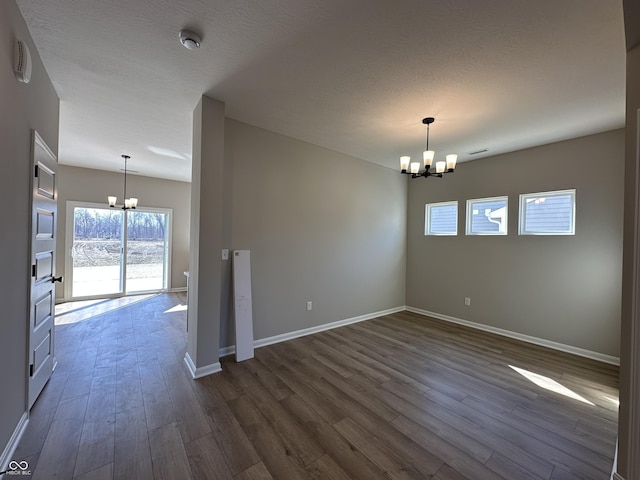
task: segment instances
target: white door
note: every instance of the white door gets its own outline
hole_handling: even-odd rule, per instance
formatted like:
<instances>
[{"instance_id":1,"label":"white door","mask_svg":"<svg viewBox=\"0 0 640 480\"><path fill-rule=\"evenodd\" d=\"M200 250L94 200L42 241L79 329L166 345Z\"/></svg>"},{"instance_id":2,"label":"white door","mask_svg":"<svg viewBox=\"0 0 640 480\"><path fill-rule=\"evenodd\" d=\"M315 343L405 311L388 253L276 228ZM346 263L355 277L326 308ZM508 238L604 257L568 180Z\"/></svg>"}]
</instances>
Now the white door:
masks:
<instances>
[{"instance_id":1,"label":"white door","mask_svg":"<svg viewBox=\"0 0 640 480\"><path fill-rule=\"evenodd\" d=\"M55 278L57 206L57 158L34 130L32 153L33 161L32 176L32 202L31 249L31 268L29 360L29 407L30 409L52 374L54 366L54 328L55 306L55 281L62 281L61 277Z\"/></svg>"}]
</instances>

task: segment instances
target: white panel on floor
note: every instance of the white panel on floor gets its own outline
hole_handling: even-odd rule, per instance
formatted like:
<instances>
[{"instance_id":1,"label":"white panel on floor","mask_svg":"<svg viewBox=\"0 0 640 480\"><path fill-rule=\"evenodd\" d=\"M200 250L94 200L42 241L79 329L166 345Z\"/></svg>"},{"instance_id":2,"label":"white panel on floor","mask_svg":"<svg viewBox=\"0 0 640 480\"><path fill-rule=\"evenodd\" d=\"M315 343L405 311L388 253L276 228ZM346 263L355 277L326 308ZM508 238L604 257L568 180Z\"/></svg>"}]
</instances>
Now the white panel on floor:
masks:
<instances>
[{"instance_id":1,"label":"white panel on floor","mask_svg":"<svg viewBox=\"0 0 640 480\"><path fill-rule=\"evenodd\" d=\"M250 255L250 250L234 250L233 255L234 314L235 318L236 358L237 363L254 357L251 284Z\"/></svg>"}]
</instances>

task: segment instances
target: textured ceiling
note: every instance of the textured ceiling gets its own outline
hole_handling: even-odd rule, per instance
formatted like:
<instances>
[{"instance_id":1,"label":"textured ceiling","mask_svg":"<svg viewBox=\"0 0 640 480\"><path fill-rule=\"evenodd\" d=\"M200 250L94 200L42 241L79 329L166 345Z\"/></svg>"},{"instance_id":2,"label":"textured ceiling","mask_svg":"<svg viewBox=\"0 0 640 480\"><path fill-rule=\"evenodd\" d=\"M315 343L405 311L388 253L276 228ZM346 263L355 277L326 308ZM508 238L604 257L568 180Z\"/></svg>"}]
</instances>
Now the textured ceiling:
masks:
<instances>
[{"instance_id":1,"label":"textured ceiling","mask_svg":"<svg viewBox=\"0 0 640 480\"><path fill-rule=\"evenodd\" d=\"M423 116L435 116L429 140L437 158L454 151L462 161L622 127L624 123L625 59L622 0L169 0L16 0L61 100L59 163L116 171L122 167L121 153L131 154L130 167L144 175L190 181L192 111L203 92L226 103L226 116L396 169L400 154L419 158L424 145ZM202 34L202 47L196 51L185 50L178 41L178 32L186 26ZM489 152L473 156L468 153L484 149Z\"/></svg>"}]
</instances>

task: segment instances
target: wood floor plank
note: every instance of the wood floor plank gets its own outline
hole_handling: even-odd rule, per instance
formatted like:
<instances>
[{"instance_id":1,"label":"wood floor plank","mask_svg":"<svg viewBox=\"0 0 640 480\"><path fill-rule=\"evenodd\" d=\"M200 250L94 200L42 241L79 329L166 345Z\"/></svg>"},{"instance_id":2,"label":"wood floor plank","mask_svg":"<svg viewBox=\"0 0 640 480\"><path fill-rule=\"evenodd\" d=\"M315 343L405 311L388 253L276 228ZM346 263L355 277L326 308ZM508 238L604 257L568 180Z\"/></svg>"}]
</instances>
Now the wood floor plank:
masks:
<instances>
[{"instance_id":1,"label":"wood floor plank","mask_svg":"<svg viewBox=\"0 0 640 480\"><path fill-rule=\"evenodd\" d=\"M539 458L544 459L556 466L565 466L569 471L574 470L586 479L596 480L602 476L603 470L593 467L590 463L597 463L597 467L602 467L599 458L581 457L582 461L576 462L577 458L539 439L529 435L528 431L522 431L506 423L508 418L493 412L484 405L478 403L472 407L466 405L458 407L470 421L480 425L488 431L503 437L505 443L509 443L524 451L529 452ZM439 396L437 392L427 391L424 395L445 408L449 400L443 396ZM531 424L528 428L534 428Z\"/></svg>"},{"instance_id":2,"label":"wood floor plank","mask_svg":"<svg viewBox=\"0 0 640 480\"><path fill-rule=\"evenodd\" d=\"M247 372L255 377L276 400L281 400L293 394L293 390L262 363L257 358L244 362L244 366Z\"/></svg>"},{"instance_id":3,"label":"wood floor plank","mask_svg":"<svg viewBox=\"0 0 640 480\"><path fill-rule=\"evenodd\" d=\"M89 421L84 421L74 472L75 477L93 470L102 466L113 462L114 456L115 418L115 413L113 413L100 419L93 419Z\"/></svg>"},{"instance_id":4,"label":"wood floor plank","mask_svg":"<svg viewBox=\"0 0 640 480\"><path fill-rule=\"evenodd\" d=\"M119 412L144 406L144 402L139 374L137 367L127 370L125 375L116 379L116 411Z\"/></svg>"},{"instance_id":5,"label":"wood floor plank","mask_svg":"<svg viewBox=\"0 0 640 480\"><path fill-rule=\"evenodd\" d=\"M274 480L273 478L264 464L261 462L256 464L237 474L234 478L234 480Z\"/></svg>"},{"instance_id":6,"label":"wood floor plank","mask_svg":"<svg viewBox=\"0 0 640 480\"><path fill-rule=\"evenodd\" d=\"M329 377L331 380L323 378L313 382L312 387L342 410L347 412L348 416L352 418L366 423L373 417L377 418L385 422L389 422L396 418L397 413L387 407L378 399L367 395L363 392L348 384L342 383L337 379ZM348 385L347 390L342 388Z\"/></svg>"},{"instance_id":7,"label":"wood floor plank","mask_svg":"<svg viewBox=\"0 0 640 480\"><path fill-rule=\"evenodd\" d=\"M37 480L41 479L46 480L53 478L72 478L81 437L84 417L89 394L61 401L57 407L55 416L52 422L42 449L38 462L33 471L33 478Z\"/></svg>"},{"instance_id":8,"label":"wood floor plank","mask_svg":"<svg viewBox=\"0 0 640 480\"><path fill-rule=\"evenodd\" d=\"M175 422L177 420L163 373L163 371L159 364L148 363L138 365L141 381L142 394L147 425L147 429L151 430L167 424Z\"/></svg>"},{"instance_id":9,"label":"wood floor plank","mask_svg":"<svg viewBox=\"0 0 640 480\"><path fill-rule=\"evenodd\" d=\"M418 424L407 418L402 416L393 421L393 425L406 435L411 438L425 449L436 455L464 477L470 480L500 480L502 477L486 467L484 464L471 457L455 445L430 434Z\"/></svg>"},{"instance_id":10,"label":"wood floor plank","mask_svg":"<svg viewBox=\"0 0 640 480\"><path fill-rule=\"evenodd\" d=\"M74 477L74 480L113 480L113 463L109 463L88 472L82 475Z\"/></svg>"},{"instance_id":11,"label":"wood floor plank","mask_svg":"<svg viewBox=\"0 0 640 480\"><path fill-rule=\"evenodd\" d=\"M177 423L172 423L153 430L149 431L149 440L154 478L158 480L193 479L189 462Z\"/></svg>"},{"instance_id":12,"label":"wood floor plank","mask_svg":"<svg viewBox=\"0 0 640 480\"><path fill-rule=\"evenodd\" d=\"M403 415L426 428L435 435L454 442L460 450L482 463L486 462L494 451L483 442L467 434L476 426L454 416L448 418L439 416L438 412L430 413L430 407L424 401L424 397L416 396L416 402L420 407L398 397L388 390L378 388L374 386L371 392L397 411L397 416ZM423 402L418 402L420 397Z\"/></svg>"},{"instance_id":13,"label":"wood floor plank","mask_svg":"<svg viewBox=\"0 0 640 480\"><path fill-rule=\"evenodd\" d=\"M183 363L166 365L162 369L167 388L173 407L173 413L177 421L183 441L188 442L211 432L208 422L200 403L197 400L193 388L193 380L188 378Z\"/></svg>"},{"instance_id":14,"label":"wood floor plank","mask_svg":"<svg viewBox=\"0 0 640 480\"><path fill-rule=\"evenodd\" d=\"M114 463L114 480L126 480L135 478L137 480L153 480L152 462L147 427L145 417L144 407L137 408L116 412Z\"/></svg>"},{"instance_id":15,"label":"wood floor plank","mask_svg":"<svg viewBox=\"0 0 640 480\"><path fill-rule=\"evenodd\" d=\"M347 416L346 412L333 403L325 401L325 397L306 382L306 378L303 378L299 375L287 365L279 365L275 373L278 377L284 383L297 395L303 399L325 420L330 424L334 424L343 419ZM264 351L265 355L261 355L259 361L269 363L270 358ZM271 363L276 364L276 362Z\"/></svg>"},{"instance_id":16,"label":"wood floor plank","mask_svg":"<svg viewBox=\"0 0 640 480\"><path fill-rule=\"evenodd\" d=\"M355 448L300 397L295 394L280 401L290 413L304 428L308 433L341 467L345 471L350 474L352 478L359 478L371 480L382 480L386 477L383 472Z\"/></svg>"},{"instance_id":17,"label":"wood floor plank","mask_svg":"<svg viewBox=\"0 0 640 480\"><path fill-rule=\"evenodd\" d=\"M447 464L443 464L436 474L431 480L468 480L468 479L456 471Z\"/></svg>"},{"instance_id":18,"label":"wood floor plank","mask_svg":"<svg viewBox=\"0 0 640 480\"><path fill-rule=\"evenodd\" d=\"M545 479L548 477L542 477L534 474L514 462L509 458L497 452L494 453L485 464L486 467L500 475L501 477L509 479L512 478L520 480L538 480Z\"/></svg>"},{"instance_id":19,"label":"wood floor plank","mask_svg":"<svg viewBox=\"0 0 640 480\"><path fill-rule=\"evenodd\" d=\"M194 384L194 391L200 402L207 417L211 431L219 446L233 474L236 475L241 472L260 462L260 458L224 399L221 393L217 390L214 376L209 376L198 380Z\"/></svg>"},{"instance_id":20,"label":"wood floor plank","mask_svg":"<svg viewBox=\"0 0 640 480\"><path fill-rule=\"evenodd\" d=\"M64 388L68 378L68 372L62 372L57 367L55 373L46 385L38 398L31 411L28 427L24 433L14 455L15 458L21 461L30 458L29 465L36 465L35 459L38 458L43 446L52 423L55 417L57 408L60 402Z\"/></svg>"},{"instance_id":21,"label":"wood floor plank","mask_svg":"<svg viewBox=\"0 0 640 480\"><path fill-rule=\"evenodd\" d=\"M325 454L306 467L306 469L310 474L312 478L320 478L330 480L352 480L352 478L338 465L332 459L329 455Z\"/></svg>"},{"instance_id":22,"label":"wood floor plank","mask_svg":"<svg viewBox=\"0 0 640 480\"><path fill-rule=\"evenodd\" d=\"M322 358L330 358L348 372L348 375L343 375L344 377L348 377L355 373L368 378L371 382L380 383L390 380L390 377L381 372L377 369L371 367L364 363L361 363L357 357L349 356L326 342L326 340L318 339L313 342L313 344L318 346L322 353Z\"/></svg>"},{"instance_id":23,"label":"wood floor plank","mask_svg":"<svg viewBox=\"0 0 640 480\"><path fill-rule=\"evenodd\" d=\"M417 469L406 459L401 456L396 452L388 448L384 440L376 437L348 417L334 425L336 430L367 457L370 461L378 466L390 478L394 480L398 479L402 480L407 479L422 479L426 476L426 472L421 472Z\"/></svg>"},{"instance_id":24,"label":"wood floor plank","mask_svg":"<svg viewBox=\"0 0 640 480\"><path fill-rule=\"evenodd\" d=\"M521 420L515 417L502 415L488 405L475 399L469 411L473 411L476 417L481 414L486 418L490 417L500 423L495 423L496 427L507 434L511 442L520 445L525 446L541 458L548 458L554 465L577 468L587 478L598 478L597 470L603 473L610 473L610 459L605 456L575 442L569 432L562 437L531 423L523 424ZM582 458L580 466L575 464L576 458Z\"/></svg>"},{"instance_id":25,"label":"wood floor plank","mask_svg":"<svg viewBox=\"0 0 640 480\"><path fill-rule=\"evenodd\" d=\"M301 466L307 466L325 453L321 446L316 443L314 439L309 437L296 421L292 418L279 402L273 397L269 393L251 374L238 376L238 383L242 386L246 396L271 428L280 438L287 450L287 454L298 461Z\"/></svg>"},{"instance_id":26,"label":"wood floor plank","mask_svg":"<svg viewBox=\"0 0 640 480\"><path fill-rule=\"evenodd\" d=\"M224 455L213 434L207 434L185 444L185 449L194 479L201 480L232 480L234 476L227 463Z\"/></svg>"},{"instance_id":27,"label":"wood floor plank","mask_svg":"<svg viewBox=\"0 0 640 480\"><path fill-rule=\"evenodd\" d=\"M311 478L309 474L283 443L281 439L269 426L264 418L246 396L241 396L228 402L231 408L251 442L272 475L275 479L300 479Z\"/></svg>"},{"instance_id":28,"label":"wood floor plank","mask_svg":"<svg viewBox=\"0 0 640 480\"><path fill-rule=\"evenodd\" d=\"M582 477L575 475L564 470L558 467L556 467L553 472L551 478L550 476L550 480L581 480Z\"/></svg>"}]
</instances>

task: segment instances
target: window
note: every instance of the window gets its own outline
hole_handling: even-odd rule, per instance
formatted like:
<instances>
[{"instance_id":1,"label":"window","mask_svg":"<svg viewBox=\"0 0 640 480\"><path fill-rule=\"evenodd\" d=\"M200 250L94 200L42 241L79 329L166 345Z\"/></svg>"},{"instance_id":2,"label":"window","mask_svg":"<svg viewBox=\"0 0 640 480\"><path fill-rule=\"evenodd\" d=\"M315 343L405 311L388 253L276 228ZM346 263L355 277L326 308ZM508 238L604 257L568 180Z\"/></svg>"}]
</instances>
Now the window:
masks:
<instances>
[{"instance_id":1,"label":"window","mask_svg":"<svg viewBox=\"0 0 640 480\"><path fill-rule=\"evenodd\" d=\"M492 198L487 198L467 200L466 235L507 235L508 205L508 197L494 197Z\"/></svg>"},{"instance_id":2,"label":"window","mask_svg":"<svg viewBox=\"0 0 640 480\"><path fill-rule=\"evenodd\" d=\"M457 235L458 201L452 201L450 202L444 202L428 204L425 205L425 235L446 235L453 236Z\"/></svg>"},{"instance_id":3,"label":"window","mask_svg":"<svg viewBox=\"0 0 640 480\"><path fill-rule=\"evenodd\" d=\"M520 210L519 221L519 235L575 235L575 189L571 190L545 192L520 195L519 206Z\"/></svg>"},{"instance_id":4,"label":"window","mask_svg":"<svg viewBox=\"0 0 640 480\"><path fill-rule=\"evenodd\" d=\"M76 298L82 297L119 296L124 294L167 290L170 273L171 210L139 207L134 210L116 209L103 205L75 202L67 202L67 250L72 255L66 266L67 283L65 281L66 296Z\"/></svg>"}]
</instances>

